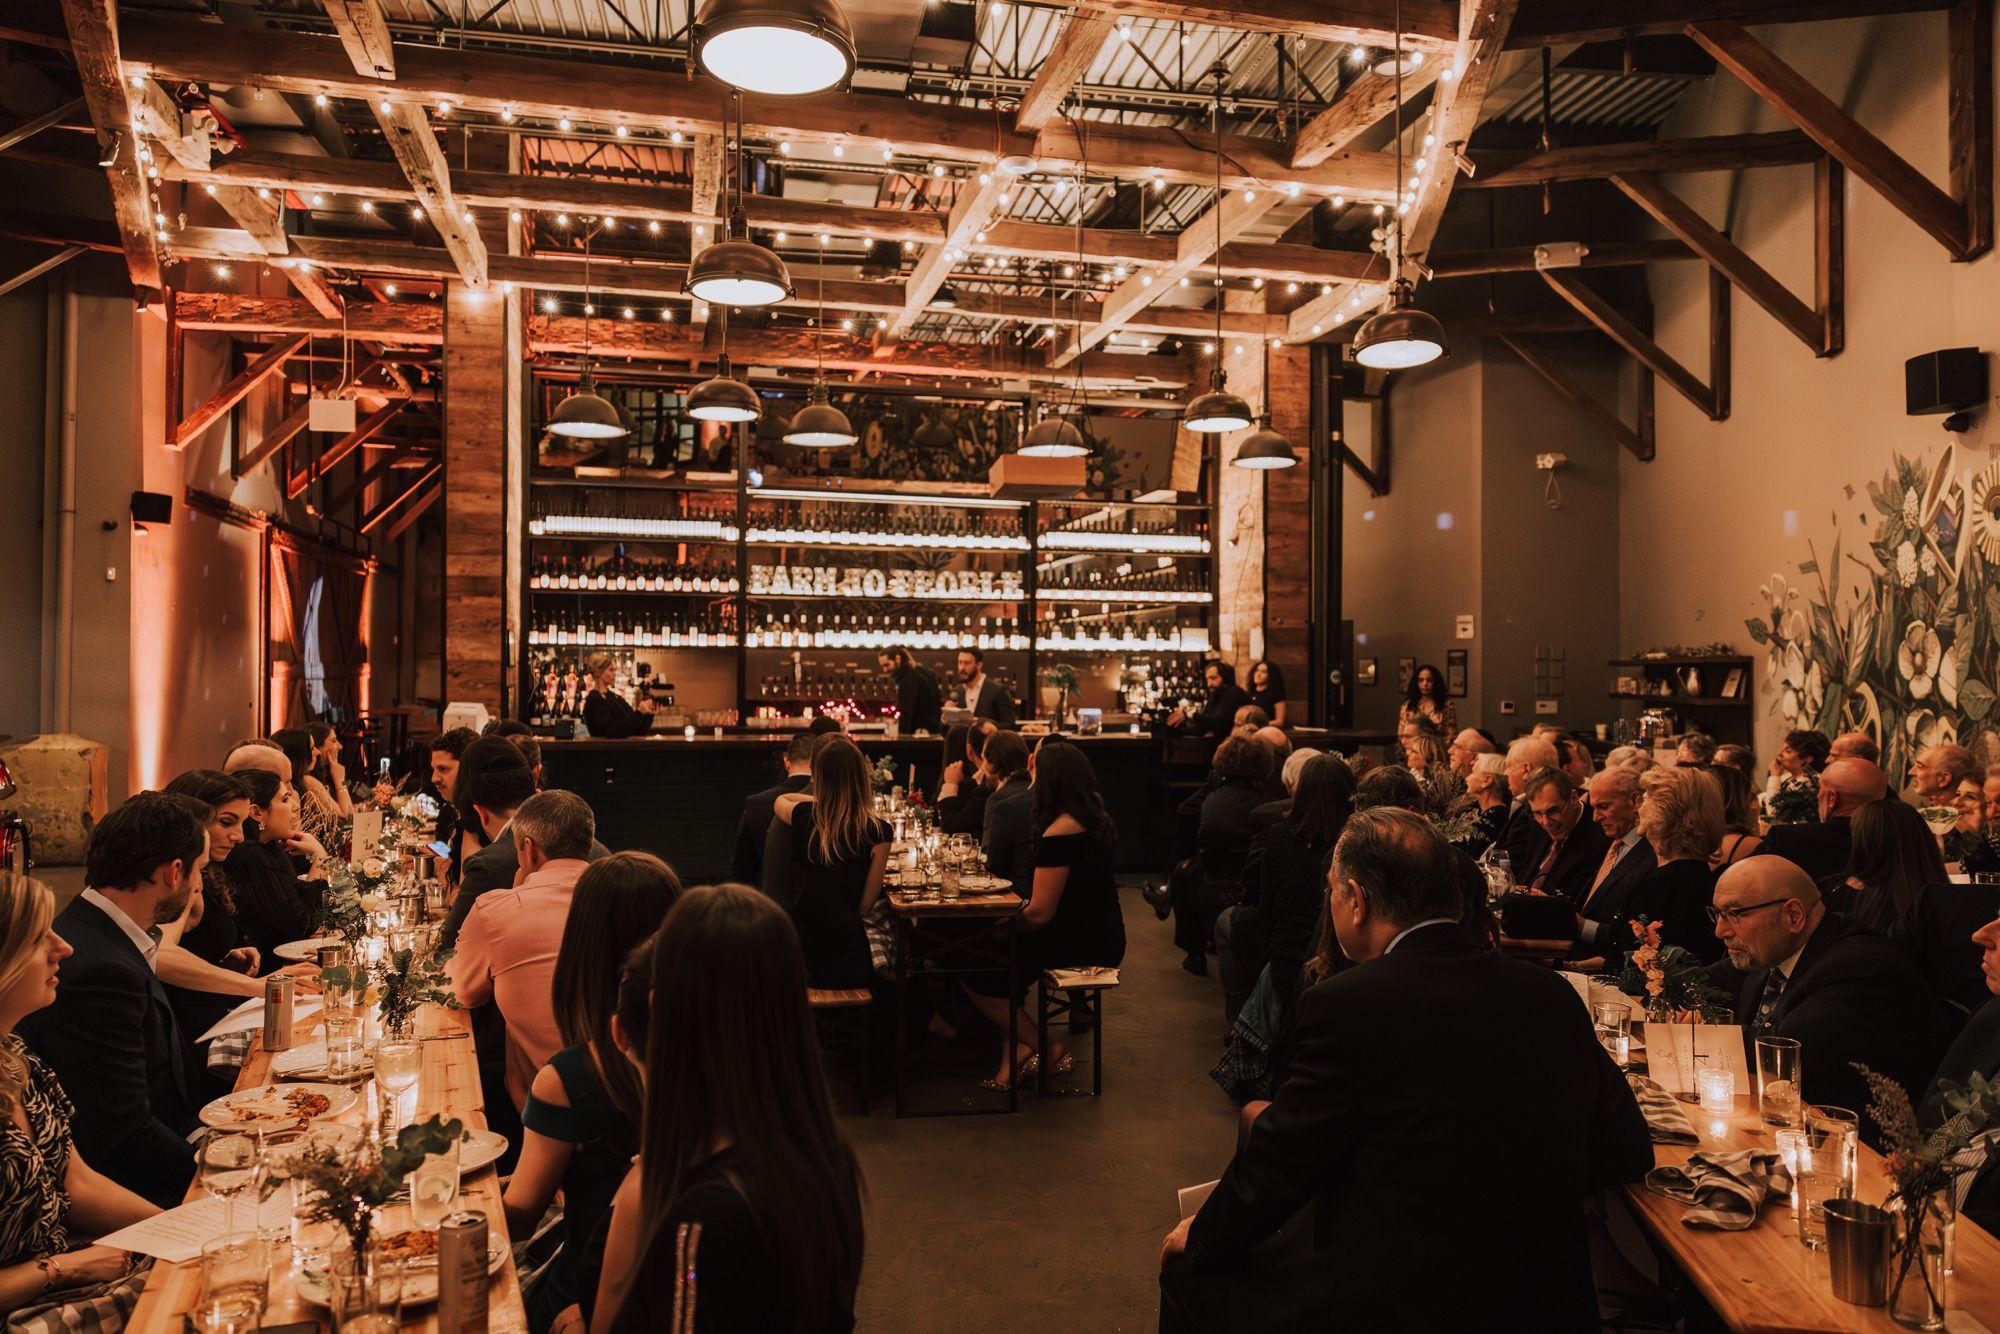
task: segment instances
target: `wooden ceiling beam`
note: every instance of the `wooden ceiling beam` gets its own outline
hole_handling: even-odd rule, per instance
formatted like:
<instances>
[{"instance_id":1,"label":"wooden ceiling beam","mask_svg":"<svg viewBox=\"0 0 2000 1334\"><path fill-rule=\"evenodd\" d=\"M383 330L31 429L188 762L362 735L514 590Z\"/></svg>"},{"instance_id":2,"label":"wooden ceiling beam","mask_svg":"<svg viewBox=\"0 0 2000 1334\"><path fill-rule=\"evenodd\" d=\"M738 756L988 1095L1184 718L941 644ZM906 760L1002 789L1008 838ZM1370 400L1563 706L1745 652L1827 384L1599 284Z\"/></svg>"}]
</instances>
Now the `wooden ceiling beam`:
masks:
<instances>
[{"instance_id":1,"label":"wooden ceiling beam","mask_svg":"<svg viewBox=\"0 0 2000 1334\"><path fill-rule=\"evenodd\" d=\"M1385 75L1369 69L1342 90L1333 103L1298 130L1291 142L1290 163L1295 170L1315 166L1346 147L1395 111L1399 83L1393 72ZM1446 61L1429 58L1412 70L1405 71L1400 81L1403 98L1407 102L1435 83Z\"/></svg>"},{"instance_id":2,"label":"wooden ceiling beam","mask_svg":"<svg viewBox=\"0 0 2000 1334\"><path fill-rule=\"evenodd\" d=\"M290 478L286 488L288 498L297 500L310 485L362 446L385 426L397 417L407 405L407 400L396 400L365 418L351 431L341 437Z\"/></svg>"},{"instance_id":3,"label":"wooden ceiling beam","mask_svg":"<svg viewBox=\"0 0 2000 1334\"><path fill-rule=\"evenodd\" d=\"M1631 37L1681 34L1689 23L1715 19L1736 20L1755 25L1779 25L1950 9L1953 0L1628 0L1612 5L1602 0L1539 0L1525 11L1508 39L1509 49L1532 49L1547 45L1622 41Z\"/></svg>"},{"instance_id":4,"label":"wooden ceiling beam","mask_svg":"<svg viewBox=\"0 0 2000 1334\"><path fill-rule=\"evenodd\" d=\"M1603 178L1634 172L1670 173L1738 169L1811 163L1823 155L1823 150L1805 133L1798 130L1557 148L1523 154L1475 154L1479 173L1462 181L1459 189L1488 190Z\"/></svg>"},{"instance_id":5,"label":"wooden ceiling beam","mask_svg":"<svg viewBox=\"0 0 2000 1334\"><path fill-rule=\"evenodd\" d=\"M1498 340L1537 373L1561 395L1569 400L1602 426L1613 438L1641 461L1651 461L1656 454L1650 414L1642 413L1641 429L1628 426L1615 411L1605 405L1551 359L1515 335L1498 335ZM1641 382L1650 381L1653 372L1641 368Z\"/></svg>"},{"instance_id":6,"label":"wooden ceiling beam","mask_svg":"<svg viewBox=\"0 0 2000 1334\"><path fill-rule=\"evenodd\" d=\"M361 520L360 531L365 534L378 526L391 514L429 487L442 491L442 463L434 463L423 471L404 489L381 503ZM404 516L412 522L435 499L434 495ZM404 524L394 530L394 535L400 535Z\"/></svg>"},{"instance_id":7,"label":"wooden ceiling beam","mask_svg":"<svg viewBox=\"0 0 2000 1334\"><path fill-rule=\"evenodd\" d=\"M342 320L321 315L303 300L222 293L175 292L176 321L182 330L223 332L241 336L300 334L316 337L337 336L343 332ZM436 346L442 343L442 313L435 304L359 302L347 308L345 330L349 337L405 346Z\"/></svg>"},{"instance_id":8,"label":"wooden ceiling beam","mask_svg":"<svg viewBox=\"0 0 2000 1334\"><path fill-rule=\"evenodd\" d=\"M393 544L430 509L443 497L443 484L440 480L433 483L429 490L420 496L417 502L392 524L384 533L384 543ZM434 471L426 476L436 475Z\"/></svg>"},{"instance_id":9,"label":"wooden ceiling beam","mask_svg":"<svg viewBox=\"0 0 2000 1334\"><path fill-rule=\"evenodd\" d=\"M396 79L396 61L386 17L377 0L322 0L323 6L352 64L357 71L374 79L388 81Z\"/></svg>"},{"instance_id":10,"label":"wooden ceiling beam","mask_svg":"<svg viewBox=\"0 0 2000 1334\"><path fill-rule=\"evenodd\" d=\"M178 423L172 443L174 448L184 448L224 415L268 377L280 370L287 360L305 346L309 336L299 333L263 352Z\"/></svg>"},{"instance_id":11,"label":"wooden ceiling beam","mask_svg":"<svg viewBox=\"0 0 2000 1334\"><path fill-rule=\"evenodd\" d=\"M155 290L165 286L156 247L154 217L137 156L138 145L120 52L119 17L111 0L61 0L61 9L85 99L100 136L117 145L105 172L111 188L113 209L131 281L136 288Z\"/></svg>"},{"instance_id":12,"label":"wooden ceiling beam","mask_svg":"<svg viewBox=\"0 0 2000 1334\"><path fill-rule=\"evenodd\" d=\"M376 106L376 118L426 214L426 218L452 257L460 279L473 289L483 287L487 280L488 256L481 236L454 196L448 164L430 124L426 108L405 102L391 102L386 109Z\"/></svg>"},{"instance_id":13,"label":"wooden ceiling beam","mask_svg":"<svg viewBox=\"0 0 2000 1334\"><path fill-rule=\"evenodd\" d=\"M1567 271L1543 270L1540 275L1549 287L1595 327L1716 421L1728 417L1727 387L1728 375L1726 316L1722 324L1721 359L1716 359L1717 346L1711 341L1711 383L1704 383L1628 318ZM1727 311L1728 283L1717 273L1711 282L1711 300L1720 292L1722 310Z\"/></svg>"},{"instance_id":14,"label":"wooden ceiling beam","mask_svg":"<svg viewBox=\"0 0 2000 1334\"><path fill-rule=\"evenodd\" d=\"M1439 279L1534 271L1540 267L1536 258L1537 245L1499 248L1483 251L1433 253L1429 262L1432 278ZM1694 260L1700 257L1687 243L1679 239L1587 242L1580 268L1596 268L1641 265L1654 262Z\"/></svg>"},{"instance_id":15,"label":"wooden ceiling beam","mask_svg":"<svg viewBox=\"0 0 2000 1334\"><path fill-rule=\"evenodd\" d=\"M955 269L959 255L965 252L990 220L1001 196L1011 184L1000 172L987 173L983 182L976 178L963 186L947 218L943 241L920 257L906 285L903 304L889 323L888 331L892 337L903 337Z\"/></svg>"},{"instance_id":16,"label":"wooden ceiling beam","mask_svg":"<svg viewBox=\"0 0 2000 1334\"><path fill-rule=\"evenodd\" d=\"M1117 18L1147 19L1161 22L1199 24L1237 31L1301 37L1335 44L1390 45L1397 28L1398 9L1393 0L1259 0L1255 4L1231 3L1227 0L1089 0L1089 7ZM1452 49L1456 28L1456 6L1448 0L1405 0L1400 10L1405 48L1445 54ZM1081 8L1080 0L1060 0Z\"/></svg>"},{"instance_id":17,"label":"wooden ceiling beam","mask_svg":"<svg viewBox=\"0 0 2000 1334\"><path fill-rule=\"evenodd\" d=\"M1466 0L1461 11L1460 42L1446 72L1442 70L1430 111L1430 131L1436 142L1419 177L1416 201L1403 219L1403 255L1420 263L1426 259L1454 187L1460 176L1455 155L1463 151L1480 121L1485 97L1494 79L1521 0Z\"/></svg>"},{"instance_id":18,"label":"wooden ceiling beam","mask_svg":"<svg viewBox=\"0 0 2000 1334\"><path fill-rule=\"evenodd\" d=\"M854 149L888 148L913 157L984 164L1014 153L1035 156L1046 169L1067 170L1089 163L1093 173L1201 184L1211 180L1213 151L1171 129L1091 123L1081 144L1074 129L1060 120L1031 135L994 125L990 111L865 93L826 93L803 97L745 96L743 106L747 136L837 142ZM398 49L395 99L428 108L442 102L493 116L505 112L544 119L584 118L655 131L695 135L723 133L722 100L706 82L661 77L657 70L505 53L410 46ZM241 85L294 93L376 99L384 86L355 72L336 40L280 31L133 16L128 18L127 73L225 86ZM1226 135L1224 185L1233 190L1298 184L1301 191L1365 202L1385 201L1393 192L1393 165L1383 154L1348 149L1311 169L1291 169L1288 145L1275 139Z\"/></svg>"},{"instance_id":19,"label":"wooden ceiling beam","mask_svg":"<svg viewBox=\"0 0 2000 1334\"><path fill-rule=\"evenodd\" d=\"M1035 133L1057 116L1065 99L1090 68L1115 29L1110 12L1091 5L1081 5L1070 14L1022 98L1015 119L1015 129L1022 133Z\"/></svg>"}]
</instances>

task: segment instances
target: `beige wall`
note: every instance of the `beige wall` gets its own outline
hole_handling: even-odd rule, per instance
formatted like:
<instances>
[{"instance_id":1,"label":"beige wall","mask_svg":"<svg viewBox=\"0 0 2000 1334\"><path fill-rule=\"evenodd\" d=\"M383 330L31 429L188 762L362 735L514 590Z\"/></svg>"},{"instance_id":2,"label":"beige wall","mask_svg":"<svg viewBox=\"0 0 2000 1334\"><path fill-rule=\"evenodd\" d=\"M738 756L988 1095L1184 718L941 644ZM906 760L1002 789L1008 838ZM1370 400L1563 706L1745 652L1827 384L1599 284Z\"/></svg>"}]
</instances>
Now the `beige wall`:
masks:
<instances>
[{"instance_id":1,"label":"beige wall","mask_svg":"<svg viewBox=\"0 0 2000 1334\"><path fill-rule=\"evenodd\" d=\"M1619 538L1622 636L1628 647L1723 640L1752 651L1744 620L1767 614L1757 589L1776 570L1799 583L1798 563L1827 550L1838 527L1848 553L1868 554L1862 540L1875 527L1864 486L1888 470L1893 454L1934 458L1947 440L1937 417L1905 416L1902 377L1905 358L1943 347L2000 345L2000 262L1992 255L1955 265L1937 243L1850 175L1847 185L1846 352L1822 360L1745 299L1734 303L1734 414L1716 424L1663 385L1659 395L1657 460L1622 462ZM1945 16L1913 15L1757 30L1757 35L1934 182L1946 183ZM1803 166L1667 180L1800 296L1812 300L1812 168ZM1698 265L1661 265L1650 273L1660 341L1699 373L1706 365L1706 283ZM1729 75L1692 90L1664 134L1701 135L1790 128ZM1961 469L1982 469L1994 455L2000 432L1986 412L1961 444ZM1783 725L1769 710L1765 665L1759 656L1759 755L1773 754ZM1850 593L1867 575L1848 560L1840 576Z\"/></svg>"}]
</instances>

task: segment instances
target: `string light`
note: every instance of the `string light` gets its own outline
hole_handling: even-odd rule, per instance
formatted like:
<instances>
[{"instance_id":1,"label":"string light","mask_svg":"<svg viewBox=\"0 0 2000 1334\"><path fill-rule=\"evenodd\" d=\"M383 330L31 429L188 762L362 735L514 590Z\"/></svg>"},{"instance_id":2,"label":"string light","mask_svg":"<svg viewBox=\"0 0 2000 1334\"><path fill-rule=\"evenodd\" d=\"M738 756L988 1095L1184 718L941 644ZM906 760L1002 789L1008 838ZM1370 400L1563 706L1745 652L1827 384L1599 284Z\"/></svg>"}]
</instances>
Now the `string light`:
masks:
<instances>
[{"instance_id":1,"label":"string light","mask_svg":"<svg viewBox=\"0 0 2000 1334\"><path fill-rule=\"evenodd\" d=\"M1332 295L1332 288L1330 284L1324 283L1320 285L1319 296L1326 297Z\"/></svg>"},{"instance_id":2,"label":"string light","mask_svg":"<svg viewBox=\"0 0 2000 1334\"><path fill-rule=\"evenodd\" d=\"M413 220L422 221L425 215L421 206L413 206L411 210L411 216Z\"/></svg>"},{"instance_id":3,"label":"string light","mask_svg":"<svg viewBox=\"0 0 2000 1334\"><path fill-rule=\"evenodd\" d=\"M260 199L264 199L268 200L271 196L271 192L268 188L260 187L257 191L257 195Z\"/></svg>"},{"instance_id":4,"label":"string light","mask_svg":"<svg viewBox=\"0 0 2000 1334\"><path fill-rule=\"evenodd\" d=\"M521 211L517 210L510 211L510 222L520 223L523 219Z\"/></svg>"},{"instance_id":5,"label":"string light","mask_svg":"<svg viewBox=\"0 0 2000 1334\"><path fill-rule=\"evenodd\" d=\"M672 322L673 318L673 310L669 307L663 307L660 313L661 322Z\"/></svg>"},{"instance_id":6,"label":"string light","mask_svg":"<svg viewBox=\"0 0 2000 1334\"><path fill-rule=\"evenodd\" d=\"M218 191L218 187L213 184L208 184L205 188L207 194L212 197L217 195Z\"/></svg>"},{"instance_id":7,"label":"string light","mask_svg":"<svg viewBox=\"0 0 2000 1334\"><path fill-rule=\"evenodd\" d=\"M361 204L361 210L364 214L373 215L375 211L373 201L364 200Z\"/></svg>"},{"instance_id":8,"label":"string light","mask_svg":"<svg viewBox=\"0 0 2000 1334\"><path fill-rule=\"evenodd\" d=\"M669 139L671 143L677 145L683 142L683 133L677 129L670 132Z\"/></svg>"},{"instance_id":9,"label":"string light","mask_svg":"<svg viewBox=\"0 0 2000 1334\"><path fill-rule=\"evenodd\" d=\"M222 279L228 279L231 275L231 266L225 263L214 265L214 272L215 276Z\"/></svg>"},{"instance_id":10,"label":"string light","mask_svg":"<svg viewBox=\"0 0 2000 1334\"><path fill-rule=\"evenodd\" d=\"M394 283L387 283L384 287L385 295L394 298L398 293L398 286Z\"/></svg>"},{"instance_id":11,"label":"string light","mask_svg":"<svg viewBox=\"0 0 2000 1334\"><path fill-rule=\"evenodd\" d=\"M655 219L648 222L648 232L655 235L661 234L662 226L659 220Z\"/></svg>"},{"instance_id":12,"label":"string light","mask_svg":"<svg viewBox=\"0 0 2000 1334\"><path fill-rule=\"evenodd\" d=\"M324 198L322 194L315 193L310 197L312 206L316 208L323 206L324 202Z\"/></svg>"},{"instance_id":13,"label":"string light","mask_svg":"<svg viewBox=\"0 0 2000 1334\"><path fill-rule=\"evenodd\" d=\"M887 145L883 145L880 151L881 160L889 162L892 158L892 149Z\"/></svg>"},{"instance_id":14,"label":"string light","mask_svg":"<svg viewBox=\"0 0 2000 1334\"><path fill-rule=\"evenodd\" d=\"M440 116L448 116L452 110L452 104L448 101L441 100L438 105L437 109Z\"/></svg>"},{"instance_id":15,"label":"string light","mask_svg":"<svg viewBox=\"0 0 2000 1334\"><path fill-rule=\"evenodd\" d=\"M571 130L571 123L567 117L559 119L558 124L559 131L567 132Z\"/></svg>"},{"instance_id":16,"label":"string light","mask_svg":"<svg viewBox=\"0 0 2000 1334\"><path fill-rule=\"evenodd\" d=\"M615 135L620 139L629 137L629 132L628 127L623 124L620 124L615 127Z\"/></svg>"},{"instance_id":17,"label":"string light","mask_svg":"<svg viewBox=\"0 0 2000 1334\"><path fill-rule=\"evenodd\" d=\"M842 331L851 332L854 327L854 321L850 318L844 318L841 322Z\"/></svg>"},{"instance_id":18,"label":"string light","mask_svg":"<svg viewBox=\"0 0 2000 1334\"><path fill-rule=\"evenodd\" d=\"M556 222L558 226L567 227L569 223L569 216L565 213L559 213L556 218Z\"/></svg>"},{"instance_id":19,"label":"string light","mask_svg":"<svg viewBox=\"0 0 2000 1334\"><path fill-rule=\"evenodd\" d=\"M622 318L629 320L633 319L635 314L634 308L628 306L622 309Z\"/></svg>"},{"instance_id":20,"label":"string light","mask_svg":"<svg viewBox=\"0 0 2000 1334\"><path fill-rule=\"evenodd\" d=\"M330 100L325 93L315 94L314 102L317 107L324 108L330 105Z\"/></svg>"},{"instance_id":21,"label":"string light","mask_svg":"<svg viewBox=\"0 0 2000 1334\"><path fill-rule=\"evenodd\" d=\"M782 155L789 156L792 150L789 140L781 140L779 144L779 150Z\"/></svg>"},{"instance_id":22,"label":"string light","mask_svg":"<svg viewBox=\"0 0 2000 1334\"><path fill-rule=\"evenodd\" d=\"M945 173L944 169L941 164L933 164L931 168L931 175L935 178L942 178Z\"/></svg>"},{"instance_id":23,"label":"string light","mask_svg":"<svg viewBox=\"0 0 2000 1334\"><path fill-rule=\"evenodd\" d=\"M1254 290L1261 290L1264 285L1264 280L1261 276L1253 279L1252 286Z\"/></svg>"},{"instance_id":24,"label":"string light","mask_svg":"<svg viewBox=\"0 0 2000 1334\"><path fill-rule=\"evenodd\" d=\"M511 106L507 106L502 108L501 115L504 122L511 123L515 118L515 112Z\"/></svg>"},{"instance_id":25,"label":"string light","mask_svg":"<svg viewBox=\"0 0 2000 1334\"><path fill-rule=\"evenodd\" d=\"M583 307L583 313L587 316L593 316L595 312L594 304L586 303Z\"/></svg>"},{"instance_id":26,"label":"string light","mask_svg":"<svg viewBox=\"0 0 2000 1334\"><path fill-rule=\"evenodd\" d=\"M542 304L542 307L545 313L554 313L557 309L557 301L553 298L545 298Z\"/></svg>"}]
</instances>

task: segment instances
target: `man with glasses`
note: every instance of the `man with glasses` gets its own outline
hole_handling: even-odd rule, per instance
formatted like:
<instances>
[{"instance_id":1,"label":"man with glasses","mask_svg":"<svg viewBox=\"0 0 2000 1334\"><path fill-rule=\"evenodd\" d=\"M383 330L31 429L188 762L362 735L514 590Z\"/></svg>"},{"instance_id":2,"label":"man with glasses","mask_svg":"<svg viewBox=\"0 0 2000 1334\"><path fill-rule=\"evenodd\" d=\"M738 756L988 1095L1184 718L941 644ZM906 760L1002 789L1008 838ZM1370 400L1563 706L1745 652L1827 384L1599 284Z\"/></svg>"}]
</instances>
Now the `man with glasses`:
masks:
<instances>
[{"instance_id":1,"label":"man with glasses","mask_svg":"<svg viewBox=\"0 0 2000 1334\"><path fill-rule=\"evenodd\" d=\"M1856 1062L1899 1081L1914 1098L1920 1095L1945 1046L1947 1027L1941 1006L1904 954L1894 945L1826 907L1810 876L1786 858L1757 855L1731 865L1718 879L1709 913L1728 958L1710 967L1711 978L1734 999L1734 1021L1741 1025L1754 1069L1754 1039L1771 1035L1800 1041L1804 1100L1864 1111L1870 1098Z\"/></svg>"},{"instance_id":2,"label":"man with glasses","mask_svg":"<svg viewBox=\"0 0 2000 1334\"><path fill-rule=\"evenodd\" d=\"M1525 790L1530 814L1547 839L1547 848L1539 865L1517 874L1533 891L1563 897L1580 904L1610 844L1607 836L1598 824L1584 820L1581 793L1563 769L1544 767L1528 777Z\"/></svg>"}]
</instances>

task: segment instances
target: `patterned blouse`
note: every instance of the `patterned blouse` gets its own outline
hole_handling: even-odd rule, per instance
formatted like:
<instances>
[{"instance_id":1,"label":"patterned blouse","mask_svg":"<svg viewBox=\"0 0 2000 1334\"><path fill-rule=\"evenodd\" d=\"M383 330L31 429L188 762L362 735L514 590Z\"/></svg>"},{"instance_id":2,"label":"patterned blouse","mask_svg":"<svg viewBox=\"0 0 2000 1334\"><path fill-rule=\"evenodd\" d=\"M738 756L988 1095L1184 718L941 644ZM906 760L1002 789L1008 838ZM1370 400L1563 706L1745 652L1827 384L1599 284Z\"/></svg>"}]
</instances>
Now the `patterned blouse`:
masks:
<instances>
[{"instance_id":1,"label":"patterned blouse","mask_svg":"<svg viewBox=\"0 0 2000 1334\"><path fill-rule=\"evenodd\" d=\"M65 1184L71 1145L70 1127L74 1109L54 1074L15 1035L0 1040L12 1060L25 1062L27 1077L19 1098L29 1130L25 1135L11 1117L0 1120L0 1267L16 1265L72 1249L65 1224L70 1203Z\"/></svg>"}]
</instances>

